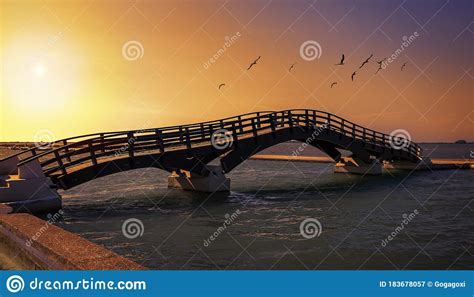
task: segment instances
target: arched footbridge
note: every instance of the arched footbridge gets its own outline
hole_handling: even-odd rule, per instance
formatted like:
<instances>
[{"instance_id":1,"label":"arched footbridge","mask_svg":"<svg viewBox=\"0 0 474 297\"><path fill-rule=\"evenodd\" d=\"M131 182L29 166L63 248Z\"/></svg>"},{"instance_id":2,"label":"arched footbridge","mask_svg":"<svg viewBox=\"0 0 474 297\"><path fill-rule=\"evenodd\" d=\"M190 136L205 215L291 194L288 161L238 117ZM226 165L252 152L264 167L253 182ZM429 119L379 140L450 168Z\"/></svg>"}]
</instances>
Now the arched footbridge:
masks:
<instances>
[{"instance_id":1,"label":"arched footbridge","mask_svg":"<svg viewBox=\"0 0 474 297\"><path fill-rule=\"evenodd\" d=\"M221 166L219 174L227 173L253 155L274 145L292 140L301 141L322 150L335 161L347 165L348 160L341 157L340 149L352 152L353 162L356 167L372 166L374 161L402 162L415 164L422 159L422 151L416 143L366 128L333 114L317 110L296 109L292 110L257 112L218 120L179 126L92 134L63 139L52 143L47 147L35 147L0 160L0 174L18 174L20 179L43 175L59 188L68 189L96 178L127 170L150 167L156 167L179 175L184 172L197 176L206 177L213 171L208 164L219 157Z\"/></svg>"}]
</instances>

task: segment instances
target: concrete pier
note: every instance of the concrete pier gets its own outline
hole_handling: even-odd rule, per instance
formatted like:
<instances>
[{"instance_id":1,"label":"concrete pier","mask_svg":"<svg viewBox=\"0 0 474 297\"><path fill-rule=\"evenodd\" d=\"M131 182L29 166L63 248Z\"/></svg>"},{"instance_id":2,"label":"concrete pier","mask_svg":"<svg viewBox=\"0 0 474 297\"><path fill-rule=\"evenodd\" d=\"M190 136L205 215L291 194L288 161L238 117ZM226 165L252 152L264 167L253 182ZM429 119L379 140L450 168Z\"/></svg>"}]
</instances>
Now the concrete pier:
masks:
<instances>
[{"instance_id":1,"label":"concrete pier","mask_svg":"<svg viewBox=\"0 0 474 297\"><path fill-rule=\"evenodd\" d=\"M18 170L17 165L19 161L18 157L14 156L15 157L12 157L0 162L0 177L5 176L18 174Z\"/></svg>"},{"instance_id":2,"label":"concrete pier","mask_svg":"<svg viewBox=\"0 0 474 297\"><path fill-rule=\"evenodd\" d=\"M225 176L222 172L222 168L219 166L206 166L209 171L208 176L203 176L194 174L188 171L173 172L168 178L168 187L186 190L201 192L223 192L230 191L230 179Z\"/></svg>"},{"instance_id":3,"label":"concrete pier","mask_svg":"<svg viewBox=\"0 0 474 297\"><path fill-rule=\"evenodd\" d=\"M383 167L381 163L376 159L370 160L369 163L362 160L356 157L342 157L340 162L336 163L334 170L335 173L345 173L365 175L379 175L383 173Z\"/></svg>"},{"instance_id":4,"label":"concrete pier","mask_svg":"<svg viewBox=\"0 0 474 297\"><path fill-rule=\"evenodd\" d=\"M0 162L0 203L4 203L12 208L12 212L26 212L33 213L52 212L56 211L62 207L61 198L56 189L56 186L51 182L50 178L45 176L39 163L37 160L25 164L21 166L17 167L18 162L18 158L13 158Z\"/></svg>"}]
</instances>

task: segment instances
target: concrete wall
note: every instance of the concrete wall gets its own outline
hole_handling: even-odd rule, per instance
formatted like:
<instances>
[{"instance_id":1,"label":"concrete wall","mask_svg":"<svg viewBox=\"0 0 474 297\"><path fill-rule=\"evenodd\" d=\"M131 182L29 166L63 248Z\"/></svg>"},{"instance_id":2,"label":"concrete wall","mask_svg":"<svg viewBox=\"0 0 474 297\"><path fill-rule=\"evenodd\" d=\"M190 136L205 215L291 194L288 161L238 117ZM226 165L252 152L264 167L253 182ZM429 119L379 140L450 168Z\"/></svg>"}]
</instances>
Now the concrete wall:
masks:
<instances>
[{"instance_id":1,"label":"concrete wall","mask_svg":"<svg viewBox=\"0 0 474 297\"><path fill-rule=\"evenodd\" d=\"M90 242L80 236L64 230L58 227L29 214L0 214L0 251L3 257L0 257L0 264L2 269L36 269L47 270L51 269L94 270L141 270L146 268L103 247Z\"/></svg>"}]
</instances>

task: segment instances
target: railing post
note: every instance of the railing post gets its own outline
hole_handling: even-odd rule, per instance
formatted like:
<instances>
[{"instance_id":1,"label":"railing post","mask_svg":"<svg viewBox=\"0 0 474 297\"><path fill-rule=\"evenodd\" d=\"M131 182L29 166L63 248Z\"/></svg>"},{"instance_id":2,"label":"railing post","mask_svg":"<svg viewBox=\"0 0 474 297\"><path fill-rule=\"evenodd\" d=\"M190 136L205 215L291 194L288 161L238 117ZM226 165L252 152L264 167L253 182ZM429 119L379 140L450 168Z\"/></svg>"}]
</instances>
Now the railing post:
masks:
<instances>
[{"instance_id":1,"label":"railing post","mask_svg":"<svg viewBox=\"0 0 474 297\"><path fill-rule=\"evenodd\" d=\"M179 138L180 142L183 142L183 136L182 138L183 134L182 126L180 126L179 129Z\"/></svg>"},{"instance_id":2,"label":"railing post","mask_svg":"<svg viewBox=\"0 0 474 297\"><path fill-rule=\"evenodd\" d=\"M128 132L127 135L127 139L128 147L129 157L131 158L131 162L133 166L134 150L134 133L132 132Z\"/></svg>"},{"instance_id":3,"label":"railing post","mask_svg":"<svg viewBox=\"0 0 474 297\"><path fill-rule=\"evenodd\" d=\"M238 141L239 139L236 131L235 122L232 122L232 126L231 127L232 131L233 143L236 148L238 145Z\"/></svg>"},{"instance_id":4,"label":"railing post","mask_svg":"<svg viewBox=\"0 0 474 297\"><path fill-rule=\"evenodd\" d=\"M236 117L238 118L239 124L239 128L241 135L243 133L242 120L241 116Z\"/></svg>"},{"instance_id":5,"label":"railing post","mask_svg":"<svg viewBox=\"0 0 474 297\"><path fill-rule=\"evenodd\" d=\"M394 154L395 150L394 152L394 148L391 144L390 147L390 151L393 156ZM388 136L391 138L388 140L393 142L394 140L394 136L390 136L392 135Z\"/></svg>"},{"instance_id":6,"label":"railing post","mask_svg":"<svg viewBox=\"0 0 474 297\"><path fill-rule=\"evenodd\" d=\"M159 147L160 153L164 153L164 144L162 136L162 132L160 130L156 129L155 132L156 136L157 146Z\"/></svg>"},{"instance_id":7,"label":"railing post","mask_svg":"<svg viewBox=\"0 0 474 297\"><path fill-rule=\"evenodd\" d=\"M204 124L202 123L200 124L201 134L201 138L204 139L205 139L204 126Z\"/></svg>"},{"instance_id":8,"label":"railing post","mask_svg":"<svg viewBox=\"0 0 474 297\"><path fill-rule=\"evenodd\" d=\"M331 114L328 113L326 118L327 122L327 126L328 126L326 130L326 134L328 135L331 127L332 126L331 121Z\"/></svg>"},{"instance_id":9,"label":"railing post","mask_svg":"<svg viewBox=\"0 0 474 297\"><path fill-rule=\"evenodd\" d=\"M260 128L261 126L261 125L260 121L261 123L260 118L260 112L258 112L256 113L257 117L257 127Z\"/></svg>"},{"instance_id":10,"label":"railing post","mask_svg":"<svg viewBox=\"0 0 474 297\"><path fill-rule=\"evenodd\" d=\"M105 150L104 137L104 133L101 133L100 136L100 141L103 154L104 152L105 154Z\"/></svg>"},{"instance_id":11,"label":"railing post","mask_svg":"<svg viewBox=\"0 0 474 297\"><path fill-rule=\"evenodd\" d=\"M258 143L257 136L258 136L256 127L255 123L255 119L253 118L251 118L252 131L255 142L256 143Z\"/></svg>"},{"instance_id":12,"label":"railing post","mask_svg":"<svg viewBox=\"0 0 474 297\"><path fill-rule=\"evenodd\" d=\"M309 121L309 112L306 108L305 113L305 121L306 131L309 131L309 126L310 128Z\"/></svg>"},{"instance_id":13,"label":"railing post","mask_svg":"<svg viewBox=\"0 0 474 297\"><path fill-rule=\"evenodd\" d=\"M210 139L212 140L212 137L214 133L213 126L213 124L209 124Z\"/></svg>"},{"instance_id":14,"label":"railing post","mask_svg":"<svg viewBox=\"0 0 474 297\"><path fill-rule=\"evenodd\" d=\"M220 120L220 125L221 129L224 129L224 124L223 120Z\"/></svg>"},{"instance_id":15,"label":"railing post","mask_svg":"<svg viewBox=\"0 0 474 297\"><path fill-rule=\"evenodd\" d=\"M95 153L93 145L92 147L92 142L89 142L88 145L89 151L93 165L96 166L97 166L98 162L97 164L97 161Z\"/></svg>"},{"instance_id":16,"label":"railing post","mask_svg":"<svg viewBox=\"0 0 474 297\"><path fill-rule=\"evenodd\" d=\"M66 147L64 148L66 155L67 153L67 157L66 158L68 162L71 162L71 159L69 153L70 152L68 147L67 146L67 140L63 140L63 145Z\"/></svg>"},{"instance_id":17,"label":"railing post","mask_svg":"<svg viewBox=\"0 0 474 297\"><path fill-rule=\"evenodd\" d=\"M341 133L339 135L339 139L342 139L342 136L345 135L345 131L344 127L345 127L344 119L341 119L340 127L340 131Z\"/></svg>"},{"instance_id":18,"label":"railing post","mask_svg":"<svg viewBox=\"0 0 474 297\"><path fill-rule=\"evenodd\" d=\"M375 149L376 143L376 135L374 130L373 132L373 137L372 135L373 139L372 144L374 149Z\"/></svg>"},{"instance_id":19,"label":"railing post","mask_svg":"<svg viewBox=\"0 0 474 297\"><path fill-rule=\"evenodd\" d=\"M270 127L271 125L272 136L275 140L276 137L276 135L275 131L276 131L274 115L271 113L270 115L269 113Z\"/></svg>"},{"instance_id":20,"label":"railing post","mask_svg":"<svg viewBox=\"0 0 474 297\"><path fill-rule=\"evenodd\" d=\"M290 133L293 133L293 123L292 114L290 110L288 110L288 117L290 129Z\"/></svg>"},{"instance_id":21,"label":"railing post","mask_svg":"<svg viewBox=\"0 0 474 297\"><path fill-rule=\"evenodd\" d=\"M191 143L190 139L189 130L187 126L185 129L186 133L185 131L186 141L186 147L188 151L189 152L190 152L192 147L191 148Z\"/></svg>"},{"instance_id":22,"label":"railing post","mask_svg":"<svg viewBox=\"0 0 474 297\"><path fill-rule=\"evenodd\" d=\"M56 160L56 161L58 164L63 175L66 175L67 173L67 172L62 161L62 159L57 150L55 150L54 153Z\"/></svg>"}]
</instances>

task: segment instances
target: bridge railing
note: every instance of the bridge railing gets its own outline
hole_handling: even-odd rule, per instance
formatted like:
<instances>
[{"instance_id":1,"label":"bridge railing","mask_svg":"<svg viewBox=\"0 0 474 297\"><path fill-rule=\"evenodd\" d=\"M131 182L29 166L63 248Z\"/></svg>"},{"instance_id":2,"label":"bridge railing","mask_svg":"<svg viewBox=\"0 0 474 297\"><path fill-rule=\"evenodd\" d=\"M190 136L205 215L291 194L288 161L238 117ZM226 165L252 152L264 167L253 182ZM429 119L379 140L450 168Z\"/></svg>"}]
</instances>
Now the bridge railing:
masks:
<instances>
[{"instance_id":1,"label":"bridge railing","mask_svg":"<svg viewBox=\"0 0 474 297\"><path fill-rule=\"evenodd\" d=\"M235 141L248 137L252 137L281 129L329 129L338 132L355 140L361 140L366 144L394 150L392 142L402 140L361 126L330 113L314 110L299 109L274 112L267 111L247 114L224 119L180 126L127 131L90 134L57 141L50 149L45 151L31 150L23 155L21 160L20 165L37 159L47 175L54 174L65 175L72 168L84 163L98 164L101 160L116 157L128 156L132 158L138 154L162 153L179 149L187 149L191 151L194 147L210 145L213 137L220 130L229 133ZM405 152L409 157L421 157L421 149L414 142L407 142L404 146L395 150Z\"/></svg>"},{"instance_id":2,"label":"bridge railing","mask_svg":"<svg viewBox=\"0 0 474 297\"><path fill-rule=\"evenodd\" d=\"M409 155L420 159L422 155L422 149L415 143L402 137L393 136L364 127L347 120L331 113L313 110L288 110L284 112L291 112L293 119L297 119L300 124L305 125L306 121L307 113L314 114L316 119L315 121L319 124L323 121L328 128L329 129L337 131L344 135L364 141L366 143L381 146L387 149L402 151L406 152Z\"/></svg>"},{"instance_id":3,"label":"bridge railing","mask_svg":"<svg viewBox=\"0 0 474 297\"><path fill-rule=\"evenodd\" d=\"M252 120L262 126L264 120L262 117L272 112L258 112L224 119L194 124L151 129L137 130L120 132L100 133L66 139L69 140L73 139L78 141L70 142L60 146L53 145L51 149L34 153L29 152L23 152L27 157L20 160L19 165L38 159L46 174L50 174L58 172L66 174L68 168L87 162L97 163L100 159L113 156L118 157L122 155L128 155L133 157L133 155L144 151L148 152L155 150L159 152L163 152L184 147L191 149L191 147L201 143L209 143L214 132L218 130L236 128L236 133L244 134L249 132ZM55 142L55 144L63 142L64 140ZM28 153L32 155L27 156Z\"/></svg>"},{"instance_id":4,"label":"bridge railing","mask_svg":"<svg viewBox=\"0 0 474 297\"><path fill-rule=\"evenodd\" d=\"M73 143L91 139L106 139L115 135L125 135L131 132L134 133L145 133L148 131L154 131L158 129L162 131L172 131L182 127L183 131L187 127L190 129L211 124L217 126L224 122L231 120L239 120L237 119L253 115L262 115L267 113L271 113L271 111L261 111L227 118L219 120L208 121L199 123L177 126L172 126L160 128L156 128L136 130L131 130L108 132L95 133L77 136L61 139L46 143L34 143L32 147L26 150L22 150L16 153L12 154L0 159L2 161L15 157L16 157L21 161L30 159L47 152L52 152L54 149L66 146Z\"/></svg>"}]
</instances>

